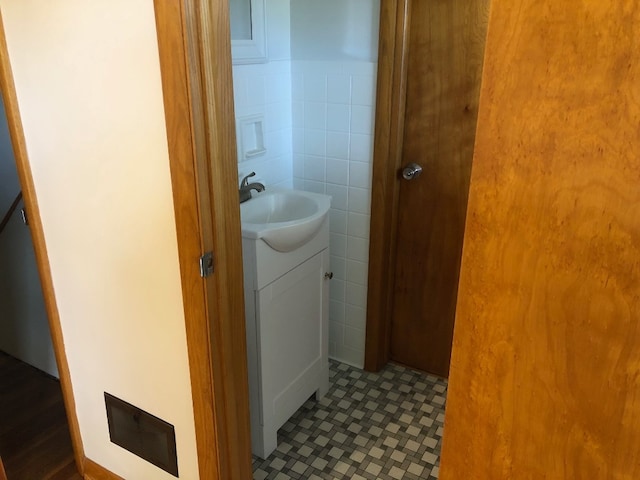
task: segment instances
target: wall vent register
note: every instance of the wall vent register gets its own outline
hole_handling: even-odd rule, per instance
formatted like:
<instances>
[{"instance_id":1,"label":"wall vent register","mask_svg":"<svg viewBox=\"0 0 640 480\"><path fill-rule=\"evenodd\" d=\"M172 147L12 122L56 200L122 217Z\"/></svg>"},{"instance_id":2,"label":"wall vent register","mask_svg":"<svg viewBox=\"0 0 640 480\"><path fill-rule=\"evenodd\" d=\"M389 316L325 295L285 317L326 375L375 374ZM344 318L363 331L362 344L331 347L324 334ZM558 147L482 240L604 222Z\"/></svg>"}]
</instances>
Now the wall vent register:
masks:
<instances>
[{"instance_id":1,"label":"wall vent register","mask_svg":"<svg viewBox=\"0 0 640 480\"><path fill-rule=\"evenodd\" d=\"M174 426L163 420L148 413L135 406L104 392L110 438L111 442L123 448L178 478L178 471L175 432Z\"/></svg>"}]
</instances>

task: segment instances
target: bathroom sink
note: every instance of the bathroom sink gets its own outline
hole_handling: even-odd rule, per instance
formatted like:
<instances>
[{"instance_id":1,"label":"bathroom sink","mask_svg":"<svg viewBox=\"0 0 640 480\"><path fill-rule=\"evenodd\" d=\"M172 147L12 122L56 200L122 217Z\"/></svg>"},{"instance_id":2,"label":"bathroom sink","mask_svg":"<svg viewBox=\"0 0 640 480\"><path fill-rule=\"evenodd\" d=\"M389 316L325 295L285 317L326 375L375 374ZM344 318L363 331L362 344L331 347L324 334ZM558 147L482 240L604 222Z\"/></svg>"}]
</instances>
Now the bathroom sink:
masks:
<instances>
[{"instance_id":1,"label":"bathroom sink","mask_svg":"<svg viewBox=\"0 0 640 480\"><path fill-rule=\"evenodd\" d=\"M294 250L303 245L313 237L319 229L327 215L330 205L330 196L308 192L291 190L268 190L254 195L251 199L241 204L241 215L242 237L252 239L262 239L273 249L280 252L286 252Z\"/></svg>"}]
</instances>

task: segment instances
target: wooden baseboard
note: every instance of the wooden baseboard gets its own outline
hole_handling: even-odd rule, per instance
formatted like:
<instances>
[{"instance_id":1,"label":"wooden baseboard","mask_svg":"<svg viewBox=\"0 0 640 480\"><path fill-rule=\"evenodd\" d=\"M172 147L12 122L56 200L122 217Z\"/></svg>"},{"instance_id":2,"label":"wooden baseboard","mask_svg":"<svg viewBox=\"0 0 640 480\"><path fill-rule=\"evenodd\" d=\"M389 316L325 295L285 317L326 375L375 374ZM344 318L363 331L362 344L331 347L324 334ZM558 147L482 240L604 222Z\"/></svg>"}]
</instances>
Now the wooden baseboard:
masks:
<instances>
[{"instance_id":1,"label":"wooden baseboard","mask_svg":"<svg viewBox=\"0 0 640 480\"><path fill-rule=\"evenodd\" d=\"M123 478L113 473L89 459L85 457L84 462L84 480L124 480Z\"/></svg>"}]
</instances>

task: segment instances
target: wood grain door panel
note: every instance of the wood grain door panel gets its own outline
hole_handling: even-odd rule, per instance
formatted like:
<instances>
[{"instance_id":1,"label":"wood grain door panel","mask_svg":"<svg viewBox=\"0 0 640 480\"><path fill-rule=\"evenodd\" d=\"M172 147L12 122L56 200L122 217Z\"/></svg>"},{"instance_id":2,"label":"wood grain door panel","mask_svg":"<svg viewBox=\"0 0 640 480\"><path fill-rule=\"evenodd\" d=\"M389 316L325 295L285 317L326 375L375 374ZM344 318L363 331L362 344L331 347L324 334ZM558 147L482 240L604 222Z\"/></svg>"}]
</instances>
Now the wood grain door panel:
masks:
<instances>
[{"instance_id":1,"label":"wood grain door panel","mask_svg":"<svg viewBox=\"0 0 640 480\"><path fill-rule=\"evenodd\" d=\"M459 271L474 142L489 0L413 0L410 6L404 128L402 156L403 166L413 161L424 167L421 176L410 181L401 180L397 216L397 239L390 351L392 359L413 367L443 376L448 376Z\"/></svg>"},{"instance_id":2,"label":"wood grain door panel","mask_svg":"<svg viewBox=\"0 0 640 480\"><path fill-rule=\"evenodd\" d=\"M636 2L521 0L516 9L511 1L493 0L485 64L459 292L440 475L441 480L476 479L575 479L630 480L640 478L640 47L639 39L640 5Z\"/></svg>"}]
</instances>

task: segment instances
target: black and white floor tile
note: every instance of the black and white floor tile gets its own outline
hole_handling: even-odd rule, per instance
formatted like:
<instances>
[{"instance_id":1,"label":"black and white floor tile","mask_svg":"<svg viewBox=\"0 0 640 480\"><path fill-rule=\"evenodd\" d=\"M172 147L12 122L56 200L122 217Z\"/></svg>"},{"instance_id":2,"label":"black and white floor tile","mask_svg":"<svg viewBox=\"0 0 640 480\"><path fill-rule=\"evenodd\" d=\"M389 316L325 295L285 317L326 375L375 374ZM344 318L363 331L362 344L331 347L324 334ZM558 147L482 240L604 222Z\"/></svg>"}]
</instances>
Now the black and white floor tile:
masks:
<instances>
[{"instance_id":1,"label":"black and white floor tile","mask_svg":"<svg viewBox=\"0 0 640 480\"><path fill-rule=\"evenodd\" d=\"M337 479L370 480L437 479L447 385L445 380L389 363L380 373L372 374L332 360L330 367L331 387L327 396L318 402L314 397L307 401L278 432L278 449L265 461L254 456L253 463L254 480Z\"/></svg>"}]
</instances>

